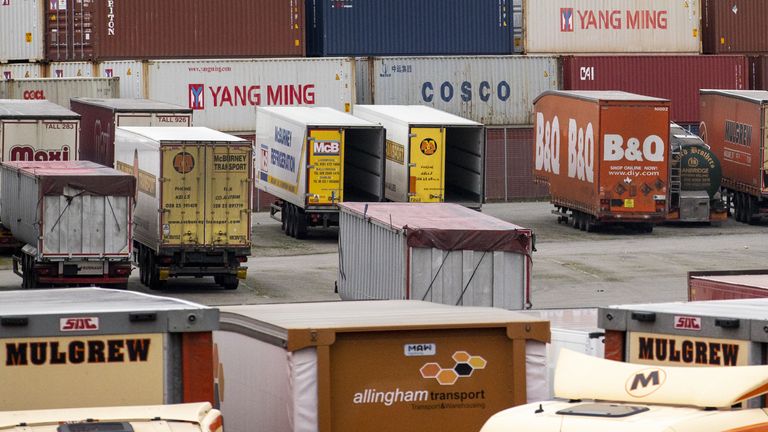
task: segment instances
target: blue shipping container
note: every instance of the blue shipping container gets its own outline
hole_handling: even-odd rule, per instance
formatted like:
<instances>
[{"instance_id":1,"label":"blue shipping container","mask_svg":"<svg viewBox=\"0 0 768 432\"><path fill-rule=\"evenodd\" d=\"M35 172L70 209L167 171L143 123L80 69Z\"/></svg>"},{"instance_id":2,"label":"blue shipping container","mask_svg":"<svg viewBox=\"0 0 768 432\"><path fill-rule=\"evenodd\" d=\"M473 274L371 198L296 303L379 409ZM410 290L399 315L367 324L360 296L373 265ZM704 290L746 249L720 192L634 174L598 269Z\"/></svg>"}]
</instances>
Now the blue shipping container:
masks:
<instances>
[{"instance_id":1,"label":"blue shipping container","mask_svg":"<svg viewBox=\"0 0 768 432\"><path fill-rule=\"evenodd\" d=\"M307 0L306 8L307 26L307 55L312 56L371 56L394 55L494 55L520 52L522 48L522 0Z\"/></svg>"}]
</instances>

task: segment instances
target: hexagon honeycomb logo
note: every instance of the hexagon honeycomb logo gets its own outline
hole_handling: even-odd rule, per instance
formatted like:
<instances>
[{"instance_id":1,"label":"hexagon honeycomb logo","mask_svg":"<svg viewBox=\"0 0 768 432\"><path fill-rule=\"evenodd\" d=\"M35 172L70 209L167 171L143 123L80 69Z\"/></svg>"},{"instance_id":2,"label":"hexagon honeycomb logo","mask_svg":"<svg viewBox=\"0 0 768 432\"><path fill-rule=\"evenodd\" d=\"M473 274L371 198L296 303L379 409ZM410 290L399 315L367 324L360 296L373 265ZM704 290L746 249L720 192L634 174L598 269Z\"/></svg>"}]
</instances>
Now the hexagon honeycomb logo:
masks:
<instances>
[{"instance_id":1,"label":"hexagon honeycomb logo","mask_svg":"<svg viewBox=\"0 0 768 432\"><path fill-rule=\"evenodd\" d=\"M444 368L437 363L433 362L427 363L420 368L420 373L424 379L436 379L440 385L453 385L461 378L472 376L475 370L485 369L487 362L484 358L478 356L473 356L464 351L457 351L451 356L455 363L452 368Z\"/></svg>"}]
</instances>

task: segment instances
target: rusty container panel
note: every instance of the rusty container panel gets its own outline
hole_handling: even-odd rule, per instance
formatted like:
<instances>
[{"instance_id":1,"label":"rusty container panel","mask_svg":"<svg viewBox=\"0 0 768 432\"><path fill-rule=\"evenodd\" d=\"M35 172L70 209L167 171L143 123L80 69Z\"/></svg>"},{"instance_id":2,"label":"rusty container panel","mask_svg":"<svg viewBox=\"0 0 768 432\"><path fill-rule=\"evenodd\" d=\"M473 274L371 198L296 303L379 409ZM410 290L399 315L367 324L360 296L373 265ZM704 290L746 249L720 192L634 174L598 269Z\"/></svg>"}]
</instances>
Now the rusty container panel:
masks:
<instances>
[{"instance_id":1,"label":"rusty container panel","mask_svg":"<svg viewBox=\"0 0 768 432\"><path fill-rule=\"evenodd\" d=\"M167 58L204 58L305 56L304 5L303 0L288 0L277 2L269 0L183 0L72 0L46 2L46 56L49 61Z\"/></svg>"},{"instance_id":2,"label":"rusty container panel","mask_svg":"<svg viewBox=\"0 0 768 432\"><path fill-rule=\"evenodd\" d=\"M563 90L617 90L667 99L672 102L670 120L681 123L699 122L699 112L698 89L747 89L749 84L748 59L744 56L569 56L563 58ZM661 74L665 79L658 79Z\"/></svg>"},{"instance_id":3,"label":"rusty container panel","mask_svg":"<svg viewBox=\"0 0 768 432\"><path fill-rule=\"evenodd\" d=\"M533 148L530 143L534 140L533 128L528 127L487 128L486 161L486 201L491 202L498 202L547 197L548 193L546 186L535 182L533 170Z\"/></svg>"},{"instance_id":4,"label":"rusty container panel","mask_svg":"<svg viewBox=\"0 0 768 432\"><path fill-rule=\"evenodd\" d=\"M703 52L709 54L750 53L768 52L768 34L765 30L765 26L768 21L768 3L763 0L702 0L702 44Z\"/></svg>"},{"instance_id":5,"label":"rusty container panel","mask_svg":"<svg viewBox=\"0 0 768 432\"><path fill-rule=\"evenodd\" d=\"M757 56L749 56L749 89L756 90L768 90L768 56L764 55Z\"/></svg>"},{"instance_id":6,"label":"rusty container panel","mask_svg":"<svg viewBox=\"0 0 768 432\"><path fill-rule=\"evenodd\" d=\"M753 298L768 298L768 270L730 270L728 271L718 271L688 272L688 301L721 300Z\"/></svg>"}]
</instances>

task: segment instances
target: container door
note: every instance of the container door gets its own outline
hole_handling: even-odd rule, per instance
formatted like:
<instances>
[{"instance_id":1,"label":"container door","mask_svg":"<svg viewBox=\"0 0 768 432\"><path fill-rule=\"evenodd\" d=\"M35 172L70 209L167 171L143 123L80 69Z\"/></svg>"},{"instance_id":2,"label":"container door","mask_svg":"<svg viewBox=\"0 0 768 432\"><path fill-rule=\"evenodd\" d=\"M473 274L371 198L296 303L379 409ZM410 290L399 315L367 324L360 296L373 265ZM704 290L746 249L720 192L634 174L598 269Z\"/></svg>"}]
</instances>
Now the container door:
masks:
<instances>
[{"instance_id":1,"label":"container door","mask_svg":"<svg viewBox=\"0 0 768 432\"><path fill-rule=\"evenodd\" d=\"M204 207L205 147L201 145L163 145L162 150L162 160L161 201L163 206L161 221L161 243L166 246L185 245L201 245L204 241Z\"/></svg>"},{"instance_id":2,"label":"container door","mask_svg":"<svg viewBox=\"0 0 768 432\"><path fill-rule=\"evenodd\" d=\"M251 156L252 149L251 145L218 145L207 147L206 188L205 212L206 216L205 232L206 244L221 246L240 246L247 247L249 243L250 212L249 208L250 190Z\"/></svg>"},{"instance_id":3,"label":"container door","mask_svg":"<svg viewBox=\"0 0 768 432\"><path fill-rule=\"evenodd\" d=\"M335 204L343 201L343 185L344 131L340 129L314 129L310 131L308 147L309 153L308 186L308 205L322 205Z\"/></svg>"},{"instance_id":4,"label":"container door","mask_svg":"<svg viewBox=\"0 0 768 432\"><path fill-rule=\"evenodd\" d=\"M445 130L441 128L411 128L409 176L409 202L442 202L444 198L444 178L445 150L444 146Z\"/></svg>"}]
</instances>

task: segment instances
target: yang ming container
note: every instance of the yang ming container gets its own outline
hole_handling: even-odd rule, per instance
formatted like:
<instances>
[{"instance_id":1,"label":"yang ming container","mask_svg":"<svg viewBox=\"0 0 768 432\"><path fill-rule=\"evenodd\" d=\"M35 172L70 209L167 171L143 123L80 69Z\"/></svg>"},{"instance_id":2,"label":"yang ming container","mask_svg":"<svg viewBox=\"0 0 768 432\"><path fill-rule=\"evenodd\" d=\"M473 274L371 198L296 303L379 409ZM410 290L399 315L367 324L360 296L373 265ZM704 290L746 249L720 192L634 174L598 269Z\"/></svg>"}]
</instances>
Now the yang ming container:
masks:
<instances>
[{"instance_id":1,"label":"yang ming container","mask_svg":"<svg viewBox=\"0 0 768 432\"><path fill-rule=\"evenodd\" d=\"M307 54L311 56L426 55L476 55L509 54L521 51L522 30L520 5L523 0L424 0L417 2L409 0L344 0L340 1L318 0L307 0Z\"/></svg>"},{"instance_id":2,"label":"yang ming container","mask_svg":"<svg viewBox=\"0 0 768 432\"><path fill-rule=\"evenodd\" d=\"M768 18L768 4L761 0L745 0L729 1L703 0L702 7L702 38L703 52L709 54L746 53L763 53L768 51L768 36L764 30L765 23Z\"/></svg>"},{"instance_id":3,"label":"yang ming container","mask_svg":"<svg viewBox=\"0 0 768 432\"><path fill-rule=\"evenodd\" d=\"M5 63L9 61L22 61L35 62L44 60L43 51L43 30L44 26L43 17L43 9L48 2L41 0L8 0L0 3L0 28L4 34L0 41L0 63Z\"/></svg>"},{"instance_id":4,"label":"yang ming container","mask_svg":"<svg viewBox=\"0 0 768 432\"><path fill-rule=\"evenodd\" d=\"M560 89L558 58L551 56L485 56L480 57L375 57L357 61L356 77L357 81L358 103L386 105L426 105L488 125L532 125L532 101L543 91Z\"/></svg>"},{"instance_id":5,"label":"yang ming container","mask_svg":"<svg viewBox=\"0 0 768 432\"><path fill-rule=\"evenodd\" d=\"M493 414L501 409L545 397L546 373L544 345L549 339L549 322L496 308L456 307L417 301L372 301L368 302L331 302L221 307L221 329L213 334L219 363L216 385L220 406L230 431L247 431L258 425L260 430L279 432L372 432L418 430L428 432L455 430L476 431Z\"/></svg>"},{"instance_id":6,"label":"yang ming container","mask_svg":"<svg viewBox=\"0 0 768 432\"><path fill-rule=\"evenodd\" d=\"M768 298L768 270L732 270L728 271L688 272L688 301L712 300L722 300L752 298Z\"/></svg>"},{"instance_id":7,"label":"yang ming container","mask_svg":"<svg viewBox=\"0 0 768 432\"><path fill-rule=\"evenodd\" d=\"M218 310L186 301L126 291L93 288L8 291L0 292L0 314L6 324L0 329L0 341L4 358L0 365L0 382L15 391L0 394L0 402L5 410L17 410L170 404L213 401L212 331L218 328ZM66 391L52 391L54 387Z\"/></svg>"},{"instance_id":8,"label":"yang ming container","mask_svg":"<svg viewBox=\"0 0 768 432\"><path fill-rule=\"evenodd\" d=\"M74 97L115 98L119 97L119 85L118 78L43 78L39 79L16 79L8 81L0 81L0 98L9 99L38 100L47 100L66 108L70 107L70 99Z\"/></svg>"},{"instance_id":9,"label":"yang ming container","mask_svg":"<svg viewBox=\"0 0 768 432\"><path fill-rule=\"evenodd\" d=\"M670 120L679 123L696 123L700 122L698 90L703 88L722 89L747 89L749 85L749 60L743 56L565 56L562 61L563 73L563 90L617 90L667 99L671 101Z\"/></svg>"},{"instance_id":10,"label":"yang ming container","mask_svg":"<svg viewBox=\"0 0 768 432\"><path fill-rule=\"evenodd\" d=\"M701 0L693 0L674 2L663 0L612 0L608 6L603 0L525 0L523 5L524 21L526 23L524 49L528 53L700 53L700 16Z\"/></svg>"},{"instance_id":11,"label":"yang ming container","mask_svg":"<svg viewBox=\"0 0 768 432\"><path fill-rule=\"evenodd\" d=\"M290 0L278 2L267 0L206 1L202 0L167 0L160 2L152 0L70 0L70 1L45 1L46 58L50 61L164 58L247 57L272 56L303 56L305 52L304 39L304 0Z\"/></svg>"},{"instance_id":12,"label":"yang ming container","mask_svg":"<svg viewBox=\"0 0 768 432\"><path fill-rule=\"evenodd\" d=\"M532 246L532 231L455 204L375 203L346 203L341 206L338 289L342 299L407 299L426 300L450 305L491 306L509 309L522 309L530 306L530 277Z\"/></svg>"}]
</instances>

